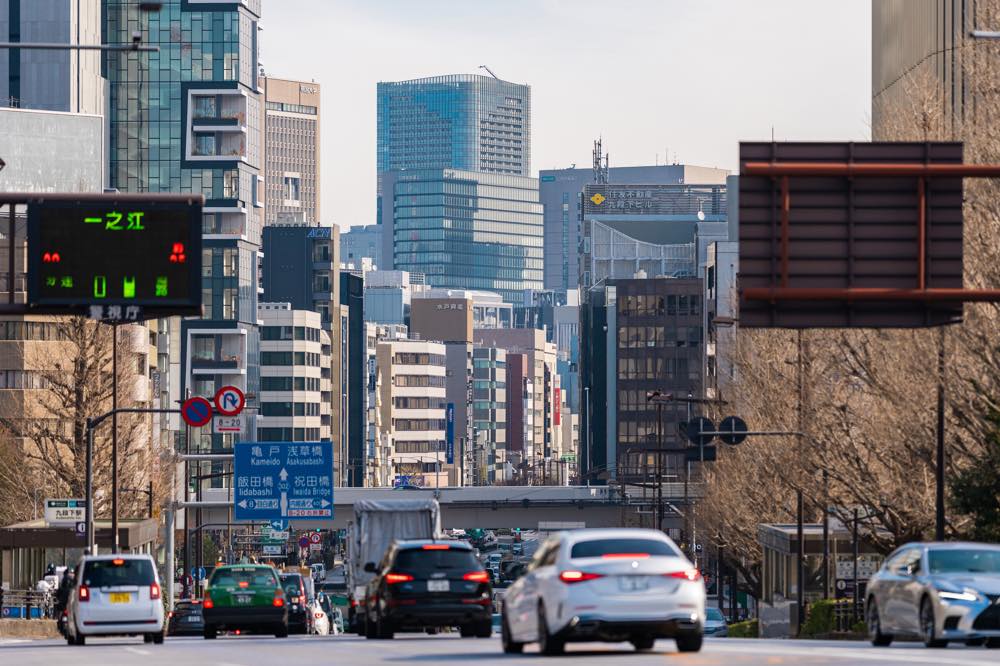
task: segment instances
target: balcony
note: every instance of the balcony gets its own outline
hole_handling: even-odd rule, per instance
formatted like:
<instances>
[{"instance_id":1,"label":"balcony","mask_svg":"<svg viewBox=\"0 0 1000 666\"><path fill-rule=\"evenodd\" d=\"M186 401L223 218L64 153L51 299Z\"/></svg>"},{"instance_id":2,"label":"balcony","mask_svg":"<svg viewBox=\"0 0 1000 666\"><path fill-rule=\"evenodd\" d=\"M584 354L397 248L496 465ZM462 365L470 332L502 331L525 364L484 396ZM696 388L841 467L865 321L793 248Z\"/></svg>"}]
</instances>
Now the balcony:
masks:
<instances>
[{"instance_id":1,"label":"balcony","mask_svg":"<svg viewBox=\"0 0 1000 666\"><path fill-rule=\"evenodd\" d=\"M236 371L240 369L240 357L236 355L225 355L218 357L193 356L191 360L191 366L194 371L216 371L221 372L232 371Z\"/></svg>"}]
</instances>

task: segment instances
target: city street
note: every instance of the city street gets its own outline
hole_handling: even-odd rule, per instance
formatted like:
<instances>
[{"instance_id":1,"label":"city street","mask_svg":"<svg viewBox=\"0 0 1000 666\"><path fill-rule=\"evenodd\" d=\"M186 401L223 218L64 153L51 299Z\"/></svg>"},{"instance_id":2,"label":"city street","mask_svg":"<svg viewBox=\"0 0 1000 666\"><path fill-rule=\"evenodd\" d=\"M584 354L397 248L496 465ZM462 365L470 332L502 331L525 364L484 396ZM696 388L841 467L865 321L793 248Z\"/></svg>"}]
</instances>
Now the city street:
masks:
<instances>
[{"instance_id":1,"label":"city street","mask_svg":"<svg viewBox=\"0 0 1000 666\"><path fill-rule=\"evenodd\" d=\"M389 641L370 641L353 636L323 637L301 637L279 640L271 638L233 637L210 642L197 638L169 638L163 646L144 645L140 640L96 639L84 647L68 647L61 641L40 641L20 642L0 640L0 663L22 666L60 664L112 666L141 663L145 666L188 664L216 664L223 665L344 663L352 666L374 664L442 664L467 662L515 664L539 663L540 656L531 648L522 657L501 654L499 640L460 639L456 636L428 636L411 634ZM575 659L601 666L663 663L675 660L679 663L698 665L748 666L782 664L830 665L839 664L885 664L992 666L997 663L997 653L981 648L954 647L944 650L929 650L916 643L895 644L890 648L873 648L868 643L852 642L723 639L708 639L701 653L679 655L670 640L659 641L653 652L637 654L626 644L614 645L586 644L569 646L567 656L553 660Z\"/></svg>"}]
</instances>

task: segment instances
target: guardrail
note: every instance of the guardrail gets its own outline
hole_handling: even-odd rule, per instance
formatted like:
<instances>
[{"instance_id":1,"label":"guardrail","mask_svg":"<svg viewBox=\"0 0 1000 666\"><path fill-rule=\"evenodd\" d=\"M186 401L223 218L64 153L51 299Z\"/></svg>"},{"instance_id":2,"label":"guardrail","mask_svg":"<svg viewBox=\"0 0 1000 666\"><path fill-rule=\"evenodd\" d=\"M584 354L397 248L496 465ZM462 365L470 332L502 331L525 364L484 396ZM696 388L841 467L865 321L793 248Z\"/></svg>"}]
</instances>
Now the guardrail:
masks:
<instances>
[{"instance_id":1,"label":"guardrail","mask_svg":"<svg viewBox=\"0 0 1000 666\"><path fill-rule=\"evenodd\" d=\"M44 592L32 590L5 590L0 593L0 619L39 619L52 618L54 614L54 595L50 592Z\"/></svg>"}]
</instances>

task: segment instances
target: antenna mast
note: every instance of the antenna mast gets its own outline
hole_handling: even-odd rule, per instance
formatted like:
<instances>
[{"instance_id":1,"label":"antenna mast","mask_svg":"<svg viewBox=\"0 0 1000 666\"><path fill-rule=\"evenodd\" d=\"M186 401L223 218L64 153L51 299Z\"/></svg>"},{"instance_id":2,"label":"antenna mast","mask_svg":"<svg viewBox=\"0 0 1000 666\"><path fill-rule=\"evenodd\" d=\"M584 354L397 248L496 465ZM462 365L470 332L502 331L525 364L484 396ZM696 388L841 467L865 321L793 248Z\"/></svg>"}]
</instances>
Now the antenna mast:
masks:
<instances>
[{"instance_id":1,"label":"antenna mast","mask_svg":"<svg viewBox=\"0 0 1000 666\"><path fill-rule=\"evenodd\" d=\"M602 144L602 139L594 140L593 157L593 178L595 183L600 184L607 184L609 181L609 155L603 155Z\"/></svg>"}]
</instances>

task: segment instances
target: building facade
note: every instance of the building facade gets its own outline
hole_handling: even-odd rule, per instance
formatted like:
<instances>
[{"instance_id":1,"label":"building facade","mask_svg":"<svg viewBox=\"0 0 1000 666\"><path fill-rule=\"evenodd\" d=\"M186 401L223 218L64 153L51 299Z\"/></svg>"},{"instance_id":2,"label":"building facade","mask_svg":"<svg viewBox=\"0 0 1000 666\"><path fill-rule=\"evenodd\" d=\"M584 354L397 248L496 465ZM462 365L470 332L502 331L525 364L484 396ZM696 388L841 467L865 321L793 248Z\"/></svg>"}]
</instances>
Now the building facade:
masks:
<instances>
[{"instance_id":1,"label":"building facade","mask_svg":"<svg viewBox=\"0 0 1000 666\"><path fill-rule=\"evenodd\" d=\"M366 456L365 449L367 417L365 411L367 388L367 354L366 325L363 312L364 298L364 276L348 271L340 271L340 306L347 319L347 326L342 344L341 374L346 371L346 390L342 392L341 425L341 440L339 445L346 468L344 483L348 486L359 487L364 485Z\"/></svg>"},{"instance_id":2,"label":"building facade","mask_svg":"<svg viewBox=\"0 0 1000 666\"><path fill-rule=\"evenodd\" d=\"M503 348L475 345L472 351L472 399L471 406L472 418L468 442L464 452L465 464L471 473L467 474L465 483L472 485L486 485L503 484L513 481L514 469L508 457L507 444L507 353Z\"/></svg>"},{"instance_id":3,"label":"building facade","mask_svg":"<svg viewBox=\"0 0 1000 666\"><path fill-rule=\"evenodd\" d=\"M263 172L264 178L265 226L281 221L317 224L321 221L320 204L320 85L316 83L281 79L263 76L259 79L264 99L264 120L263 125L265 158Z\"/></svg>"},{"instance_id":4,"label":"building facade","mask_svg":"<svg viewBox=\"0 0 1000 666\"><path fill-rule=\"evenodd\" d=\"M382 173L383 200L382 217L383 263L396 269L424 273L429 286L497 292L509 303L519 303L523 289L541 289L543 274L543 220L536 179L521 176L446 169L422 169Z\"/></svg>"},{"instance_id":5,"label":"building facade","mask_svg":"<svg viewBox=\"0 0 1000 666\"><path fill-rule=\"evenodd\" d=\"M340 237L340 258L347 265L360 266L361 260L365 258L371 259L375 269L382 269L382 227L378 224L354 226L343 232Z\"/></svg>"},{"instance_id":6,"label":"building facade","mask_svg":"<svg viewBox=\"0 0 1000 666\"><path fill-rule=\"evenodd\" d=\"M293 309L291 304L262 302L259 308L261 343L260 413L257 422L257 441L293 441L298 442L331 441L331 377L322 370L329 368L331 348L329 336L318 313Z\"/></svg>"},{"instance_id":7,"label":"building facade","mask_svg":"<svg viewBox=\"0 0 1000 666\"><path fill-rule=\"evenodd\" d=\"M381 433L390 451L389 460L393 485L413 485L429 487L443 487L451 483L445 470L446 456L446 348L444 344L424 341L406 340L389 340L377 343L376 355L380 380L380 423Z\"/></svg>"},{"instance_id":8,"label":"building facade","mask_svg":"<svg viewBox=\"0 0 1000 666\"><path fill-rule=\"evenodd\" d=\"M102 75L100 52L92 50L46 50L0 49L0 107L58 111L98 115L105 115L106 82ZM72 44L102 44L102 0L0 0L0 37L3 41Z\"/></svg>"},{"instance_id":9,"label":"building facade","mask_svg":"<svg viewBox=\"0 0 1000 666\"><path fill-rule=\"evenodd\" d=\"M580 229L582 206L580 195L585 185L596 184L594 170L585 167L539 171L539 193L544 212L544 289L566 291L579 287ZM661 184L682 185L686 183L724 184L728 171L713 168L672 164L674 165L614 167L607 170L610 183Z\"/></svg>"},{"instance_id":10,"label":"building facade","mask_svg":"<svg viewBox=\"0 0 1000 666\"><path fill-rule=\"evenodd\" d=\"M377 169L379 173L401 169L447 168L471 171L526 176L530 173L531 98L529 86L480 75L448 75L395 82L379 82L377 89Z\"/></svg>"},{"instance_id":11,"label":"building facade","mask_svg":"<svg viewBox=\"0 0 1000 666\"><path fill-rule=\"evenodd\" d=\"M702 398L704 388L703 281L698 279L647 279L609 280L592 290L591 299L581 307L581 379L584 389L581 430L585 439L580 445L585 454L581 468L583 481L614 480L621 474L630 476L642 475L644 467L653 464L646 451L660 447L675 450L664 460L667 474L678 474L683 468L684 452L677 449L684 444L678 427L688 420L687 404L680 402L662 405L662 432L658 430L658 409L647 401L647 393L653 391Z\"/></svg>"}]
</instances>

